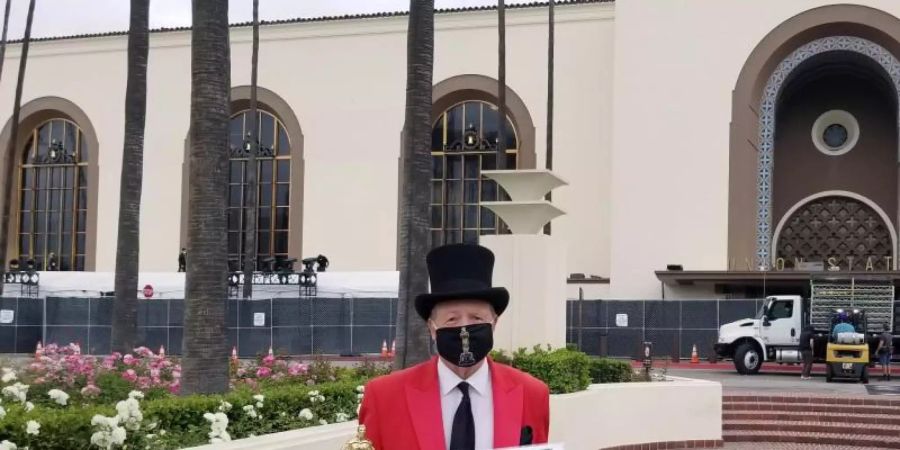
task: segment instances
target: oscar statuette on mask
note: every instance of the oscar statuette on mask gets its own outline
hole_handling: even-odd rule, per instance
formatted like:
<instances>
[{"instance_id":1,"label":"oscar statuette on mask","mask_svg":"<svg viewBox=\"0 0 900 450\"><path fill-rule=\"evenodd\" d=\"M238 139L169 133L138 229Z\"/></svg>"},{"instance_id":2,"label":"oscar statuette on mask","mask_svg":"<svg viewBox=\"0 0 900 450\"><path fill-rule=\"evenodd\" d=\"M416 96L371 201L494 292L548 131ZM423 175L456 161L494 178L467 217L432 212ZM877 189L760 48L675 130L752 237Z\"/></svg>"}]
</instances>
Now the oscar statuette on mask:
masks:
<instances>
[{"instance_id":1,"label":"oscar statuette on mask","mask_svg":"<svg viewBox=\"0 0 900 450\"><path fill-rule=\"evenodd\" d=\"M346 443L340 450L375 450L373 445L371 441L367 440L365 435L366 431L365 425L359 425L357 429L357 433L355 437Z\"/></svg>"}]
</instances>

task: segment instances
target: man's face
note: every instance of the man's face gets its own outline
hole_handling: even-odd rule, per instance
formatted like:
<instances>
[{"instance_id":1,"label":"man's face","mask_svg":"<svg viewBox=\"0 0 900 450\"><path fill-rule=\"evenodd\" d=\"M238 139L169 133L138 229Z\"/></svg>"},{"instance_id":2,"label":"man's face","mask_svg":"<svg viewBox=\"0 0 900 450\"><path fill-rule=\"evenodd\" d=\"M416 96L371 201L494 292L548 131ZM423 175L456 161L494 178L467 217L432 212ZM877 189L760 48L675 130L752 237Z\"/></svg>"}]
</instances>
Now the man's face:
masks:
<instances>
[{"instance_id":1,"label":"man's face","mask_svg":"<svg viewBox=\"0 0 900 450\"><path fill-rule=\"evenodd\" d=\"M489 323L495 326L497 317L492 306L487 302L482 300L466 299L452 300L439 303L433 308L428 324L432 338L436 340L436 330L440 328L458 327L485 323Z\"/></svg>"}]
</instances>

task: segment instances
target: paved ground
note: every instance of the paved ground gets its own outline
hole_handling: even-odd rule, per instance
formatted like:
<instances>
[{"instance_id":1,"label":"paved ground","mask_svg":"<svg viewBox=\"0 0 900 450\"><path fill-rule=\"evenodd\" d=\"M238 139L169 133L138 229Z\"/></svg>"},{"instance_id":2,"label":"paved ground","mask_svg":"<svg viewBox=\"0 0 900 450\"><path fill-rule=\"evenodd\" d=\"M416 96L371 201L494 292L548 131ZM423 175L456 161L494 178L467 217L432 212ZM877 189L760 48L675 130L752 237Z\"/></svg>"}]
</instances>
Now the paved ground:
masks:
<instances>
[{"instance_id":1,"label":"paved ground","mask_svg":"<svg viewBox=\"0 0 900 450\"><path fill-rule=\"evenodd\" d=\"M864 396L869 394L869 390L862 383L847 381L835 381L831 383L826 382L823 374L813 374L812 380L801 380L798 373L761 372L757 375L743 376L732 370L678 369L670 369L667 374L681 377L701 379L720 382L727 393L743 393L776 394L785 393L798 394L843 395ZM881 381L876 377L870 379L870 386L888 386L897 388L896 395L900 394L900 377L895 375L893 382Z\"/></svg>"},{"instance_id":2,"label":"paved ground","mask_svg":"<svg viewBox=\"0 0 900 450\"><path fill-rule=\"evenodd\" d=\"M726 443L723 449L744 450L877 450L877 447L837 446L827 446L816 444L779 443L771 443L749 442L747 443Z\"/></svg>"}]
</instances>

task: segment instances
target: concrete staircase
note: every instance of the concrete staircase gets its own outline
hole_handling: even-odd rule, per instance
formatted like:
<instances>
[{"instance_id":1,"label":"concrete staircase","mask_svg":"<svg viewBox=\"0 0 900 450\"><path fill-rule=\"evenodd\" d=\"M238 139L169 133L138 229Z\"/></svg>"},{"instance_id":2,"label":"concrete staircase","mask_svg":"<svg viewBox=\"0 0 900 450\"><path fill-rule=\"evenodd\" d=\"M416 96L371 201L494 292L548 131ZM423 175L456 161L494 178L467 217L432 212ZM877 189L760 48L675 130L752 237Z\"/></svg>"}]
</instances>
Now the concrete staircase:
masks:
<instances>
[{"instance_id":1,"label":"concrete staircase","mask_svg":"<svg viewBox=\"0 0 900 450\"><path fill-rule=\"evenodd\" d=\"M723 396L723 438L724 442L796 443L801 444L850 446L856 448L887 448L900 449L900 400L887 397L836 397L803 395L789 396L757 395L727 395Z\"/></svg>"}]
</instances>

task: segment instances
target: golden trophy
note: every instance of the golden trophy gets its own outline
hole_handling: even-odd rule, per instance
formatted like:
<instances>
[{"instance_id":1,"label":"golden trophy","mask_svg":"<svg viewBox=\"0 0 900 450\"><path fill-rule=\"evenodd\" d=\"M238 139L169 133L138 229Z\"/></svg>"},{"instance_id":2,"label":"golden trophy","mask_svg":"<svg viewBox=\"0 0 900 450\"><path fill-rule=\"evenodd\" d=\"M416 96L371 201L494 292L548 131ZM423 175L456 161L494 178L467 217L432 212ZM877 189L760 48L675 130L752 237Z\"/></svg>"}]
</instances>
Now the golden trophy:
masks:
<instances>
[{"instance_id":1,"label":"golden trophy","mask_svg":"<svg viewBox=\"0 0 900 450\"><path fill-rule=\"evenodd\" d=\"M370 441L366 439L365 431L366 431L365 425L358 425L356 437L347 442L342 448L341 450L375 450L374 446Z\"/></svg>"}]
</instances>

